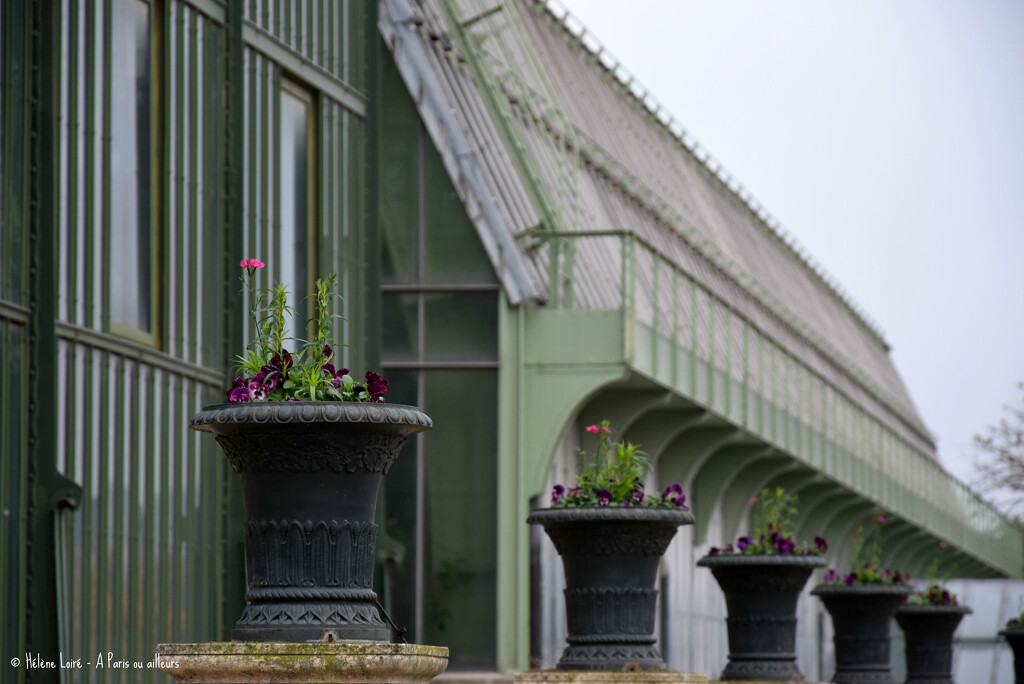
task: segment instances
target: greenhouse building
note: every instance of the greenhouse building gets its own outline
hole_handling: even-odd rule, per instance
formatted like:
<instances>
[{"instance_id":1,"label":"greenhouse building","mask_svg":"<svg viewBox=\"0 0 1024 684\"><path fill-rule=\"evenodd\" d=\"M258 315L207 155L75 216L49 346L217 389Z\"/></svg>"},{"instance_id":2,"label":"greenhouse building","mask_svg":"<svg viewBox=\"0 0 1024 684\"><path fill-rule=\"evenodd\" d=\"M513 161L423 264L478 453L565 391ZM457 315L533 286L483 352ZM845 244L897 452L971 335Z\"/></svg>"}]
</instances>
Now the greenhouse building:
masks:
<instances>
[{"instance_id":1,"label":"greenhouse building","mask_svg":"<svg viewBox=\"0 0 1024 684\"><path fill-rule=\"evenodd\" d=\"M188 430L190 415L223 398L250 333L238 259L261 258L265 285L281 280L300 302L318 276L337 272L338 360L357 373L379 368L389 380L388 402L420 406L435 429L409 440L385 481L378 507L376 592L412 642L449 646L451 681L510 682L509 673L556 664L566 635L562 568L553 545L525 518L575 473L586 426L608 420L618 437L640 444L655 465L648 489L679 481L697 522L677 534L659 571L658 643L670 668L712 675L720 673L727 653L724 599L699 557L750 529L751 499L768 486L799 495L798 537L829 539L831 563L849 564L857 530L882 516L883 561L921 577L936 557L942 571L963 578L1021 578L1024 547L1021 530L945 471L878 327L768 213L570 14L545 0L244 0L5 0L0 6L0 369L0 529L1 653L86 654L106 652L149 661L158 642L224 640L244 603L241 489L212 437ZM808 680L820 677L830 637L821 603L805 596L799 605L798 662ZM110 672L63 673L64 681L166 681L160 672ZM55 674L21 669L13 681L56 681Z\"/></svg>"}]
</instances>

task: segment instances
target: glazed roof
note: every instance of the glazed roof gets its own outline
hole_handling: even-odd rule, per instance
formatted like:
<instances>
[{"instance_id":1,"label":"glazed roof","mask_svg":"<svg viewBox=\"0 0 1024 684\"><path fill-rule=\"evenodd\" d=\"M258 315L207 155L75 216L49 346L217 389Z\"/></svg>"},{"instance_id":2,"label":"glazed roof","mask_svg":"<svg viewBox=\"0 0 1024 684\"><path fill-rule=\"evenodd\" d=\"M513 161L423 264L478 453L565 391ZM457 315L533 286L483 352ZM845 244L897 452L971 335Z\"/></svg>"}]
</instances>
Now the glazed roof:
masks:
<instances>
[{"instance_id":1,"label":"glazed roof","mask_svg":"<svg viewBox=\"0 0 1024 684\"><path fill-rule=\"evenodd\" d=\"M893 364L881 331L736 180L731 177L566 11L540 0L425 0L416 7L405 0L383 0L380 28L512 303L546 299L548 250L528 248L530 231L628 231L647 242L792 354L922 451L934 457L935 446ZM591 272L617 272L620 256L609 250L582 246L575 258ZM622 294L593 278L575 292L580 306L597 308Z\"/></svg>"}]
</instances>

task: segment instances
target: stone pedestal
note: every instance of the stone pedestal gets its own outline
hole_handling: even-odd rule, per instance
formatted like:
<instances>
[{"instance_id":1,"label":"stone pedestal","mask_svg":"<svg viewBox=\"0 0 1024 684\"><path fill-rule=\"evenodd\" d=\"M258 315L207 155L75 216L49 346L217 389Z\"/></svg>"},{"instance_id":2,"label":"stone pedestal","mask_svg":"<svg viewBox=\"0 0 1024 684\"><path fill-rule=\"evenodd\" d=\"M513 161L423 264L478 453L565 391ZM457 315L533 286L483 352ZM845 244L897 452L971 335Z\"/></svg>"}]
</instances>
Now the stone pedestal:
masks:
<instances>
[{"instance_id":1,"label":"stone pedestal","mask_svg":"<svg viewBox=\"0 0 1024 684\"><path fill-rule=\"evenodd\" d=\"M256 642L209 642L192 644L160 644L157 649L160 669L182 684L410 684L430 681L446 669L449 652L447 648L412 644L396 644L372 642L302 643Z\"/></svg>"},{"instance_id":2,"label":"stone pedestal","mask_svg":"<svg viewBox=\"0 0 1024 684\"><path fill-rule=\"evenodd\" d=\"M607 671L597 670L544 670L524 672L515 676L515 684L705 684L708 680L707 676L666 670Z\"/></svg>"}]
</instances>

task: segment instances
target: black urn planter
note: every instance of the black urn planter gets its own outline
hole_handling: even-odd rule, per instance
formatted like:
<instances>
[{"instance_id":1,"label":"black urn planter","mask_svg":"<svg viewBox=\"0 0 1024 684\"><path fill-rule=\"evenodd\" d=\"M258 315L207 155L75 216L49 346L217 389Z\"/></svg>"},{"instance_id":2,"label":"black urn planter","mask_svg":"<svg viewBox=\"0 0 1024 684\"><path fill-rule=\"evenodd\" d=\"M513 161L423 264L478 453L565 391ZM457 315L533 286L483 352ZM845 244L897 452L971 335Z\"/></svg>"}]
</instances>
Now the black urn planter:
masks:
<instances>
[{"instance_id":1,"label":"black urn planter","mask_svg":"<svg viewBox=\"0 0 1024 684\"><path fill-rule=\"evenodd\" d=\"M231 635L234 641L390 641L390 632L380 615L372 585L377 527L374 518L378 488L409 435L432 428L431 419L416 408L400 405L332 402L260 402L207 406L192 418L191 429L214 433L229 462L242 481L246 514L244 529L247 583L246 606Z\"/></svg>"},{"instance_id":2,"label":"black urn planter","mask_svg":"<svg viewBox=\"0 0 1024 684\"><path fill-rule=\"evenodd\" d=\"M839 684L897 684L890 674L891 642L891 622L895 612L913 590L907 585L819 585L811 592L822 600L833 621L836 671L833 681Z\"/></svg>"},{"instance_id":3,"label":"black urn planter","mask_svg":"<svg viewBox=\"0 0 1024 684\"><path fill-rule=\"evenodd\" d=\"M1012 650L1014 657L1014 662L1015 684L1024 684L1024 627L1015 629L1007 628L998 633L1005 638Z\"/></svg>"},{"instance_id":4,"label":"black urn planter","mask_svg":"<svg viewBox=\"0 0 1024 684\"><path fill-rule=\"evenodd\" d=\"M942 606L924 605L920 606L903 606L896 611L895 619L904 633L907 673L906 684L954 684L952 676L952 657L953 635L964 615L973 612L967 606Z\"/></svg>"},{"instance_id":5,"label":"black urn planter","mask_svg":"<svg viewBox=\"0 0 1024 684\"><path fill-rule=\"evenodd\" d=\"M769 555L735 555L723 554L701 558L696 565L709 568L725 595L728 613L727 622L729 649L729 661L721 676L721 680L804 681L796 665L795 641L796 629L796 608L800 593L814 569L825 565L825 560L817 556Z\"/></svg>"},{"instance_id":6,"label":"black urn planter","mask_svg":"<svg viewBox=\"0 0 1024 684\"><path fill-rule=\"evenodd\" d=\"M562 558L566 581L565 596L568 628L567 645L558 664L558 669L618 670L627 665L638 665L644 669L665 669L666 665L657 648L654 634L657 594L656 581L660 560L680 525L693 524L694 517L681 509L609 506L577 508L552 508L535 511L527 519L528 523L542 525Z\"/></svg>"}]
</instances>

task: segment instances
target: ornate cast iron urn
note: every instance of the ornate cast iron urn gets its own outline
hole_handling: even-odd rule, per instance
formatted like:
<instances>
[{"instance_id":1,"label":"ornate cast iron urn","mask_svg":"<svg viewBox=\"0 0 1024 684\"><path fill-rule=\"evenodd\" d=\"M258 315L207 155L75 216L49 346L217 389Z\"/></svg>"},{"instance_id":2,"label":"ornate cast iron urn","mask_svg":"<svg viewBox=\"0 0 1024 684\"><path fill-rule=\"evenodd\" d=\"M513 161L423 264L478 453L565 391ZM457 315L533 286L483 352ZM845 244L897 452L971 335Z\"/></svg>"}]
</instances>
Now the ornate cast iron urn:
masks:
<instances>
[{"instance_id":1,"label":"ornate cast iron urn","mask_svg":"<svg viewBox=\"0 0 1024 684\"><path fill-rule=\"evenodd\" d=\"M213 433L242 482L246 513L244 528L247 581L246 606L231 635L235 641L390 641L390 633L379 612L372 585L377 527L374 520L378 488L409 435L432 428L431 418L415 408L401 405L333 402L261 402L207 406L192 418L191 429Z\"/></svg>"},{"instance_id":2,"label":"ornate cast iron urn","mask_svg":"<svg viewBox=\"0 0 1024 684\"><path fill-rule=\"evenodd\" d=\"M1015 684L1024 684L1024 628L1011 628L1009 626L998 633L1004 637L1010 646L1014 656L1014 662Z\"/></svg>"},{"instance_id":3,"label":"ornate cast iron urn","mask_svg":"<svg viewBox=\"0 0 1024 684\"><path fill-rule=\"evenodd\" d=\"M562 558L566 581L565 595L568 627L567 646L558 664L558 669L617 670L636 663L644 669L667 669L657 649L654 631L657 595L656 580L660 560L680 525L691 524L695 521L690 513L676 509L631 507L586 507L582 508L552 508L535 511L527 519L528 523L542 525Z\"/></svg>"},{"instance_id":4,"label":"ornate cast iron urn","mask_svg":"<svg viewBox=\"0 0 1024 684\"><path fill-rule=\"evenodd\" d=\"M890 624L898 607L912 591L911 586L887 584L883 585L819 585L811 592L821 599L833 619L836 672L832 681L838 684L896 684L890 673Z\"/></svg>"},{"instance_id":5,"label":"ornate cast iron urn","mask_svg":"<svg viewBox=\"0 0 1024 684\"><path fill-rule=\"evenodd\" d=\"M814 569L825 565L825 560L817 556L781 555L725 555L705 556L697 562L697 566L709 568L725 595L728 613L727 622L729 649L729 661L721 676L722 680L770 681L804 681L796 664L795 642L796 626L796 608L799 595Z\"/></svg>"},{"instance_id":6,"label":"ornate cast iron urn","mask_svg":"<svg viewBox=\"0 0 1024 684\"><path fill-rule=\"evenodd\" d=\"M906 684L953 684L952 667L953 635L963 616L972 612L969 607L946 605L923 605L919 606L903 606L896 611L896 619L905 636L905 650L907 669Z\"/></svg>"}]
</instances>

